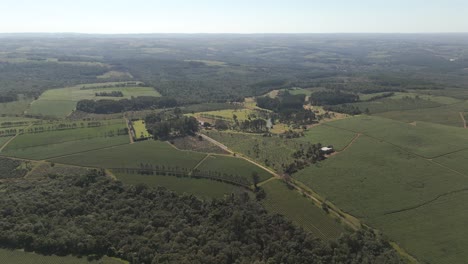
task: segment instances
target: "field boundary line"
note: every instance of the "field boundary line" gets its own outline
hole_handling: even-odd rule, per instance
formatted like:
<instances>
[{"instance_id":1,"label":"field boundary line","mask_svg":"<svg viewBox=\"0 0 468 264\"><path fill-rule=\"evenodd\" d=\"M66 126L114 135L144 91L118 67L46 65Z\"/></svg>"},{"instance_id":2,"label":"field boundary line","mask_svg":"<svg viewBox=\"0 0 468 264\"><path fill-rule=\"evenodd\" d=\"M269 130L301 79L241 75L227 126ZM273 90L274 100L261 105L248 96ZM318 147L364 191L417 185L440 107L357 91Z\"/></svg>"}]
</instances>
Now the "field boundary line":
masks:
<instances>
[{"instance_id":1,"label":"field boundary line","mask_svg":"<svg viewBox=\"0 0 468 264\"><path fill-rule=\"evenodd\" d=\"M190 171L188 174L190 177L196 169L208 158L212 155L211 154L207 154L204 158L199 161Z\"/></svg>"},{"instance_id":2,"label":"field boundary line","mask_svg":"<svg viewBox=\"0 0 468 264\"><path fill-rule=\"evenodd\" d=\"M13 141L19 134L20 136L20 133L16 133L15 135L6 142L0 147L0 152L2 152L4 148L6 148L9 143L11 143L11 141ZM30 125L24 128L25 129L31 128L30 127L34 124L30 124Z\"/></svg>"},{"instance_id":3,"label":"field boundary line","mask_svg":"<svg viewBox=\"0 0 468 264\"><path fill-rule=\"evenodd\" d=\"M383 214L382 216L385 216L398 213L404 212L420 208L421 207L425 206L434 202L443 197L459 193L468 191L468 187L461 189L452 191L437 195L436 197L432 199L427 201L420 204L409 207L391 211L389 211Z\"/></svg>"},{"instance_id":4,"label":"field boundary line","mask_svg":"<svg viewBox=\"0 0 468 264\"><path fill-rule=\"evenodd\" d=\"M77 152L70 154L63 155L51 157L46 158L45 160L49 160L61 158L67 157L79 154L95 151L99 150L110 149L115 148L121 146L128 145L128 143L125 143L121 144L105 147L93 149L82 151Z\"/></svg>"},{"instance_id":5,"label":"field boundary line","mask_svg":"<svg viewBox=\"0 0 468 264\"><path fill-rule=\"evenodd\" d=\"M467 123L464 116L463 112L459 112L459 114L463 122L463 126L466 130L467 126Z\"/></svg>"},{"instance_id":6,"label":"field boundary line","mask_svg":"<svg viewBox=\"0 0 468 264\"><path fill-rule=\"evenodd\" d=\"M129 122L130 122L125 116L124 118L128 131L128 135L130 140L130 144L133 144L134 142L134 140L132 134L132 129L130 127Z\"/></svg>"},{"instance_id":7,"label":"field boundary line","mask_svg":"<svg viewBox=\"0 0 468 264\"><path fill-rule=\"evenodd\" d=\"M314 193L310 188L306 188L302 187L291 181L285 181L283 176L282 176L273 170L267 167L262 165L255 161L250 159L250 158L243 155L244 154L235 155L263 169L272 174L274 178L281 180L292 187L297 191L303 194L313 201L316 206L320 208L321 204L323 203L323 199L319 196ZM340 219L344 222L350 227L356 230L360 227L347 218L350 217L354 220L355 219L360 225L360 221L356 218L338 209L338 207L332 204L330 211L336 217ZM208 140L216 142L221 145L228 148L221 143L205 135L204 135ZM234 154L234 152L228 149L229 151Z\"/></svg>"}]
</instances>

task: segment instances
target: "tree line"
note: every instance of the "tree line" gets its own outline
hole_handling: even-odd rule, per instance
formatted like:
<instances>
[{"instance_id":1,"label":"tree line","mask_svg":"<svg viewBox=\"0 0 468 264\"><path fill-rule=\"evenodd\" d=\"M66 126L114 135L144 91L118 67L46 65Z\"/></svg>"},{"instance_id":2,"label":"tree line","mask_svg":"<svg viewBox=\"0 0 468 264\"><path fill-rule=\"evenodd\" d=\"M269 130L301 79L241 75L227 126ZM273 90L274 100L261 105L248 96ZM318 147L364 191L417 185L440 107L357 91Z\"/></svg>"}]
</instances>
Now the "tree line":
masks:
<instances>
[{"instance_id":1,"label":"tree line","mask_svg":"<svg viewBox=\"0 0 468 264\"><path fill-rule=\"evenodd\" d=\"M134 111L157 108L169 108L177 106L178 104L177 100L173 98L160 97L146 96L141 96L137 97L133 97L129 99L115 100L104 99L95 101L93 100L80 100L77 104L77 110L89 113L104 114L108 114L119 113L127 111Z\"/></svg>"}]
</instances>

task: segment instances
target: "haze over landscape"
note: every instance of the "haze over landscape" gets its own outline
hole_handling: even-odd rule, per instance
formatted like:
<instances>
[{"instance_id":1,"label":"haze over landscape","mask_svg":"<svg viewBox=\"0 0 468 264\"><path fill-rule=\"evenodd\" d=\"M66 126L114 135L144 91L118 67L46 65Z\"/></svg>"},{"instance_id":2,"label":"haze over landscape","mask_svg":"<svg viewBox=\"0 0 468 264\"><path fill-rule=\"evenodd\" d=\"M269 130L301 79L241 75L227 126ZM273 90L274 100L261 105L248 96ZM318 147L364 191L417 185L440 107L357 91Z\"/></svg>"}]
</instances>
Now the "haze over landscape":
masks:
<instances>
[{"instance_id":1,"label":"haze over landscape","mask_svg":"<svg viewBox=\"0 0 468 264\"><path fill-rule=\"evenodd\" d=\"M189 264L401 264L467 264L468 255L468 49L468 2L459 0L361 1L330 0L186 1L0 0L0 209L0 264L153 264L166 263Z\"/></svg>"},{"instance_id":2,"label":"haze over landscape","mask_svg":"<svg viewBox=\"0 0 468 264\"><path fill-rule=\"evenodd\" d=\"M101 1L83 0L79 1L65 0L46 0L42 1L24 0L17 1L3 0L1 4L2 14L0 18L0 32L60 32L120 34L125 33L401 33L468 32L468 24L466 17L468 10L468 2L461 0L396 0L392 1L374 0L353 1L339 0L324 1L310 0L262 0L252 1L246 0L228 1L206 0L195 1L179 0L167 1L127 0Z\"/></svg>"}]
</instances>

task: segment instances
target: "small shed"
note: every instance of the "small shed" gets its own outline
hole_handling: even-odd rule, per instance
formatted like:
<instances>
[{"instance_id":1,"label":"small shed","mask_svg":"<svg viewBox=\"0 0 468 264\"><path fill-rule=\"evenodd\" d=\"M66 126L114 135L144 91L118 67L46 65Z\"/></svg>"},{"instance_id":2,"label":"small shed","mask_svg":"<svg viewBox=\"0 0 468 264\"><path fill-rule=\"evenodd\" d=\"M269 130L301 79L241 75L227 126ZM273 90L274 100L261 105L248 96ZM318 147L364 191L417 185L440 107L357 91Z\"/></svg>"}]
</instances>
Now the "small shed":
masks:
<instances>
[{"instance_id":1,"label":"small shed","mask_svg":"<svg viewBox=\"0 0 468 264\"><path fill-rule=\"evenodd\" d=\"M323 147L320 149L322 153L326 154L330 154L334 152L334 150L332 146L327 146L329 147Z\"/></svg>"}]
</instances>

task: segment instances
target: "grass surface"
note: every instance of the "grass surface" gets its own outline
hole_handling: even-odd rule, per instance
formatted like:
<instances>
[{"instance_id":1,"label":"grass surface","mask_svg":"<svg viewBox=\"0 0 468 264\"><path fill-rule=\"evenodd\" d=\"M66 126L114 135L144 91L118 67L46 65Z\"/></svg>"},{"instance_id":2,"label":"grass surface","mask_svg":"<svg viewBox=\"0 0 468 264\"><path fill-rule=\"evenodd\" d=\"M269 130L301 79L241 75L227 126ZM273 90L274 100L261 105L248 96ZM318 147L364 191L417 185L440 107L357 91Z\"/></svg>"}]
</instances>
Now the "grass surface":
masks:
<instances>
[{"instance_id":1,"label":"grass surface","mask_svg":"<svg viewBox=\"0 0 468 264\"><path fill-rule=\"evenodd\" d=\"M203 161L197 169L201 171L214 171L228 174L229 175L237 175L242 177L246 179L253 184L252 179L252 173L257 172L260 178L260 181L265 181L273 176L268 172L249 162L245 160L240 158L223 156L218 156L212 155Z\"/></svg>"},{"instance_id":2,"label":"grass surface","mask_svg":"<svg viewBox=\"0 0 468 264\"><path fill-rule=\"evenodd\" d=\"M116 173L117 178L123 182L129 184L136 184L143 183L152 186L161 186L180 194L191 194L204 199L222 198L227 194L245 192L245 190L230 184L204 179L199 179L183 177L152 175L137 175Z\"/></svg>"},{"instance_id":3,"label":"grass surface","mask_svg":"<svg viewBox=\"0 0 468 264\"><path fill-rule=\"evenodd\" d=\"M95 100L107 99L112 100L119 100L127 98L142 96L161 96L154 88L148 87L132 86L120 87L102 87L113 85L119 83L103 83L97 84L80 85L71 87L56 89L51 89L46 91L35 101L31 105L26 114L59 117L64 117L70 114L76 107L77 102L84 99ZM96 93L103 92L111 92L114 91L119 91L123 93L123 97L116 97L96 96Z\"/></svg>"},{"instance_id":4,"label":"grass surface","mask_svg":"<svg viewBox=\"0 0 468 264\"><path fill-rule=\"evenodd\" d=\"M315 235L317 237L324 239L336 239L343 231L343 227L332 218L327 215L324 211L313 204L312 201L298 193L297 191L289 189L284 183L278 180L272 180L262 186L267 194L265 200L262 200L262 204L271 212L280 214L284 216L289 220Z\"/></svg>"},{"instance_id":5,"label":"grass surface","mask_svg":"<svg viewBox=\"0 0 468 264\"><path fill-rule=\"evenodd\" d=\"M12 102L4 103L0 103L0 114L3 115L9 115L11 116L22 115L32 101L32 99L23 99L21 100Z\"/></svg>"},{"instance_id":6,"label":"grass surface","mask_svg":"<svg viewBox=\"0 0 468 264\"><path fill-rule=\"evenodd\" d=\"M132 125L135 131L135 140L139 140L146 139L152 137L151 135L146 128L145 122L142 120L138 120L136 121L132 121Z\"/></svg>"}]
</instances>

